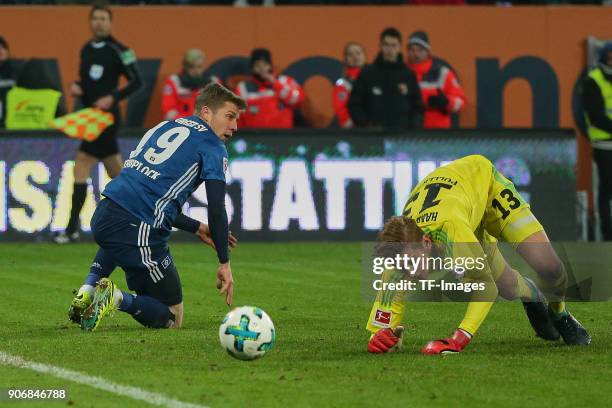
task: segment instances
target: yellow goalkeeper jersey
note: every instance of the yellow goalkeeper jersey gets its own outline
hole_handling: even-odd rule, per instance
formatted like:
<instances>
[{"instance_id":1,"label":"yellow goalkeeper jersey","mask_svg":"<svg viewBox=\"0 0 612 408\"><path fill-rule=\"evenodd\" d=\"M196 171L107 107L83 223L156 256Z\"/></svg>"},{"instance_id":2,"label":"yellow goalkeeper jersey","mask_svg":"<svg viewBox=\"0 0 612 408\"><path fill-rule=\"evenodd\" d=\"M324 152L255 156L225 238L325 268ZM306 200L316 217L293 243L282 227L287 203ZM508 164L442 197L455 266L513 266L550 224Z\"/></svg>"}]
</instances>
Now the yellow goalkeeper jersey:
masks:
<instances>
[{"instance_id":1,"label":"yellow goalkeeper jersey","mask_svg":"<svg viewBox=\"0 0 612 408\"><path fill-rule=\"evenodd\" d=\"M499 173L488 159L480 155L472 155L461 158L433 171L414 188L404 208L403 215L415 220L418 226L435 241L450 244L454 242L482 242L488 240L487 234L517 244L533 233L543 229L529 210L529 206L516 190L512 182Z\"/></svg>"}]
</instances>

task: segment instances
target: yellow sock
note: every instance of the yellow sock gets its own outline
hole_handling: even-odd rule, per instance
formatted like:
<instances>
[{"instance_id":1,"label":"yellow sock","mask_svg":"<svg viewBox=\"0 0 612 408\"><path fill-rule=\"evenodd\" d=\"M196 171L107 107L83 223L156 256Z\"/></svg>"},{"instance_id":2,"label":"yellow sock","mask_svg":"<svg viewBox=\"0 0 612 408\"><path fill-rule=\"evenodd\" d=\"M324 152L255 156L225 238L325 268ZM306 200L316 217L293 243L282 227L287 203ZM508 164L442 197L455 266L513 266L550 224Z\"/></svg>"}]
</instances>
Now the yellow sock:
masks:
<instances>
[{"instance_id":1,"label":"yellow sock","mask_svg":"<svg viewBox=\"0 0 612 408\"><path fill-rule=\"evenodd\" d=\"M561 264L561 272L559 277L554 281L547 280L539 278L539 286L542 290L550 305L552 310L559 310L561 314L564 309L564 302L565 292L567 288L568 281L568 277L564 267Z\"/></svg>"},{"instance_id":2,"label":"yellow sock","mask_svg":"<svg viewBox=\"0 0 612 408\"><path fill-rule=\"evenodd\" d=\"M489 312L494 302L469 302L465 315L460 325L459 324L459 329L466 331L471 334L474 335L481 325L485 319Z\"/></svg>"},{"instance_id":3,"label":"yellow sock","mask_svg":"<svg viewBox=\"0 0 612 408\"><path fill-rule=\"evenodd\" d=\"M534 300L535 295L529 285L525 280L523 276L517 271L513 269L512 271L516 277L517 281L518 289L518 294L521 299L525 301Z\"/></svg>"}]
</instances>

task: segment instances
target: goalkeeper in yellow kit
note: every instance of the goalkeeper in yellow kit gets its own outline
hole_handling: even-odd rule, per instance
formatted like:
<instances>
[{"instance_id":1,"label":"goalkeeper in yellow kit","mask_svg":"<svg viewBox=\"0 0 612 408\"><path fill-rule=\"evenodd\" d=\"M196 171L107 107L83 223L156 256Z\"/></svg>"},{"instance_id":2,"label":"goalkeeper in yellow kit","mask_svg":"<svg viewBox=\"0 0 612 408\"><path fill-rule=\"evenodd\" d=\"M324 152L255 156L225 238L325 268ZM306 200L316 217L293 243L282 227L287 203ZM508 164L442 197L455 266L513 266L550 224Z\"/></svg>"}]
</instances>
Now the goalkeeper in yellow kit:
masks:
<instances>
[{"instance_id":1,"label":"goalkeeper in yellow kit","mask_svg":"<svg viewBox=\"0 0 612 408\"><path fill-rule=\"evenodd\" d=\"M466 347L486 317L498 294L507 299L521 299L529 320L537 335L546 340L558 340L561 336L567 345L589 344L591 339L586 330L566 309L563 301L567 283L567 275L544 230L511 182L498 172L489 160L479 154L462 158L433 171L413 189L401 217L393 217L387 221L379 235L378 253L385 253L385 248L393 247L396 254L398 243L404 254L414 257L433 256L441 250L452 257L465 256L486 258L485 268L465 271L464 281L484 283L485 290L473 293L463 319L451 337L430 342L421 349L424 354L442 354L459 352ZM403 329L401 323L405 308L405 292L379 290L366 327L372 333L367 350L374 353L383 353L400 346ZM524 277L508 265L497 248L497 239L512 243L519 254L537 273L543 294L533 281ZM388 269L383 275L383 280L398 280L403 275ZM410 272L418 277L428 274L426 269Z\"/></svg>"}]
</instances>

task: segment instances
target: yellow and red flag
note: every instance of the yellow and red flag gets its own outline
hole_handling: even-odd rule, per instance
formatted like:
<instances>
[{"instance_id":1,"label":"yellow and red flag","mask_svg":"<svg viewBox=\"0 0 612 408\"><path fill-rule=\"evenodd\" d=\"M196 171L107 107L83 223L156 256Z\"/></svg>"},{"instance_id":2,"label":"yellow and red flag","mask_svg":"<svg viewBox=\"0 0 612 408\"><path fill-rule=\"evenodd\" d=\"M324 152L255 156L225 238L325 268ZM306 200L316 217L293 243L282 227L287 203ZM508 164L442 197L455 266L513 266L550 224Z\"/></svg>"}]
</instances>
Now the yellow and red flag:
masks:
<instances>
[{"instance_id":1,"label":"yellow and red flag","mask_svg":"<svg viewBox=\"0 0 612 408\"><path fill-rule=\"evenodd\" d=\"M105 129L114 123L114 118L112 114L97 108L87 108L56 118L50 122L50 126L63 132L69 137L84 140L90 142L96 140Z\"/></svg>"}]
</instances>

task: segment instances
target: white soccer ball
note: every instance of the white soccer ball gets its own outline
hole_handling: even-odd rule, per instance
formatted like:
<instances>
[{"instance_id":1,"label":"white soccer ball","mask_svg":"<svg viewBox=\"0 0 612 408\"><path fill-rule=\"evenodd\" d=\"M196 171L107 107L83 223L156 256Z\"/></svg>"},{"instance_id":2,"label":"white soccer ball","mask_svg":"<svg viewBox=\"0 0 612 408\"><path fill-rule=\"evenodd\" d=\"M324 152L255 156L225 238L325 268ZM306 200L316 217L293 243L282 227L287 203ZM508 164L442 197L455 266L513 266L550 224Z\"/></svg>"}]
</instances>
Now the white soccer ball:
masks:
<instances>
[{"instance_id":1,"label":"white soccer ball","mask_svg":"<svg viewBox=\"0 0 612 408\"><path fill-rule=\"evenodd\" d=\"M275 329L273 323L268 315L264 311L259 308L251 306L243 306L234 309L225 316L219 328L219 336L222 347L232 356L241 360L253 360L262 356L273 347L275 340Z\"/></svg>"}]
</instances>

